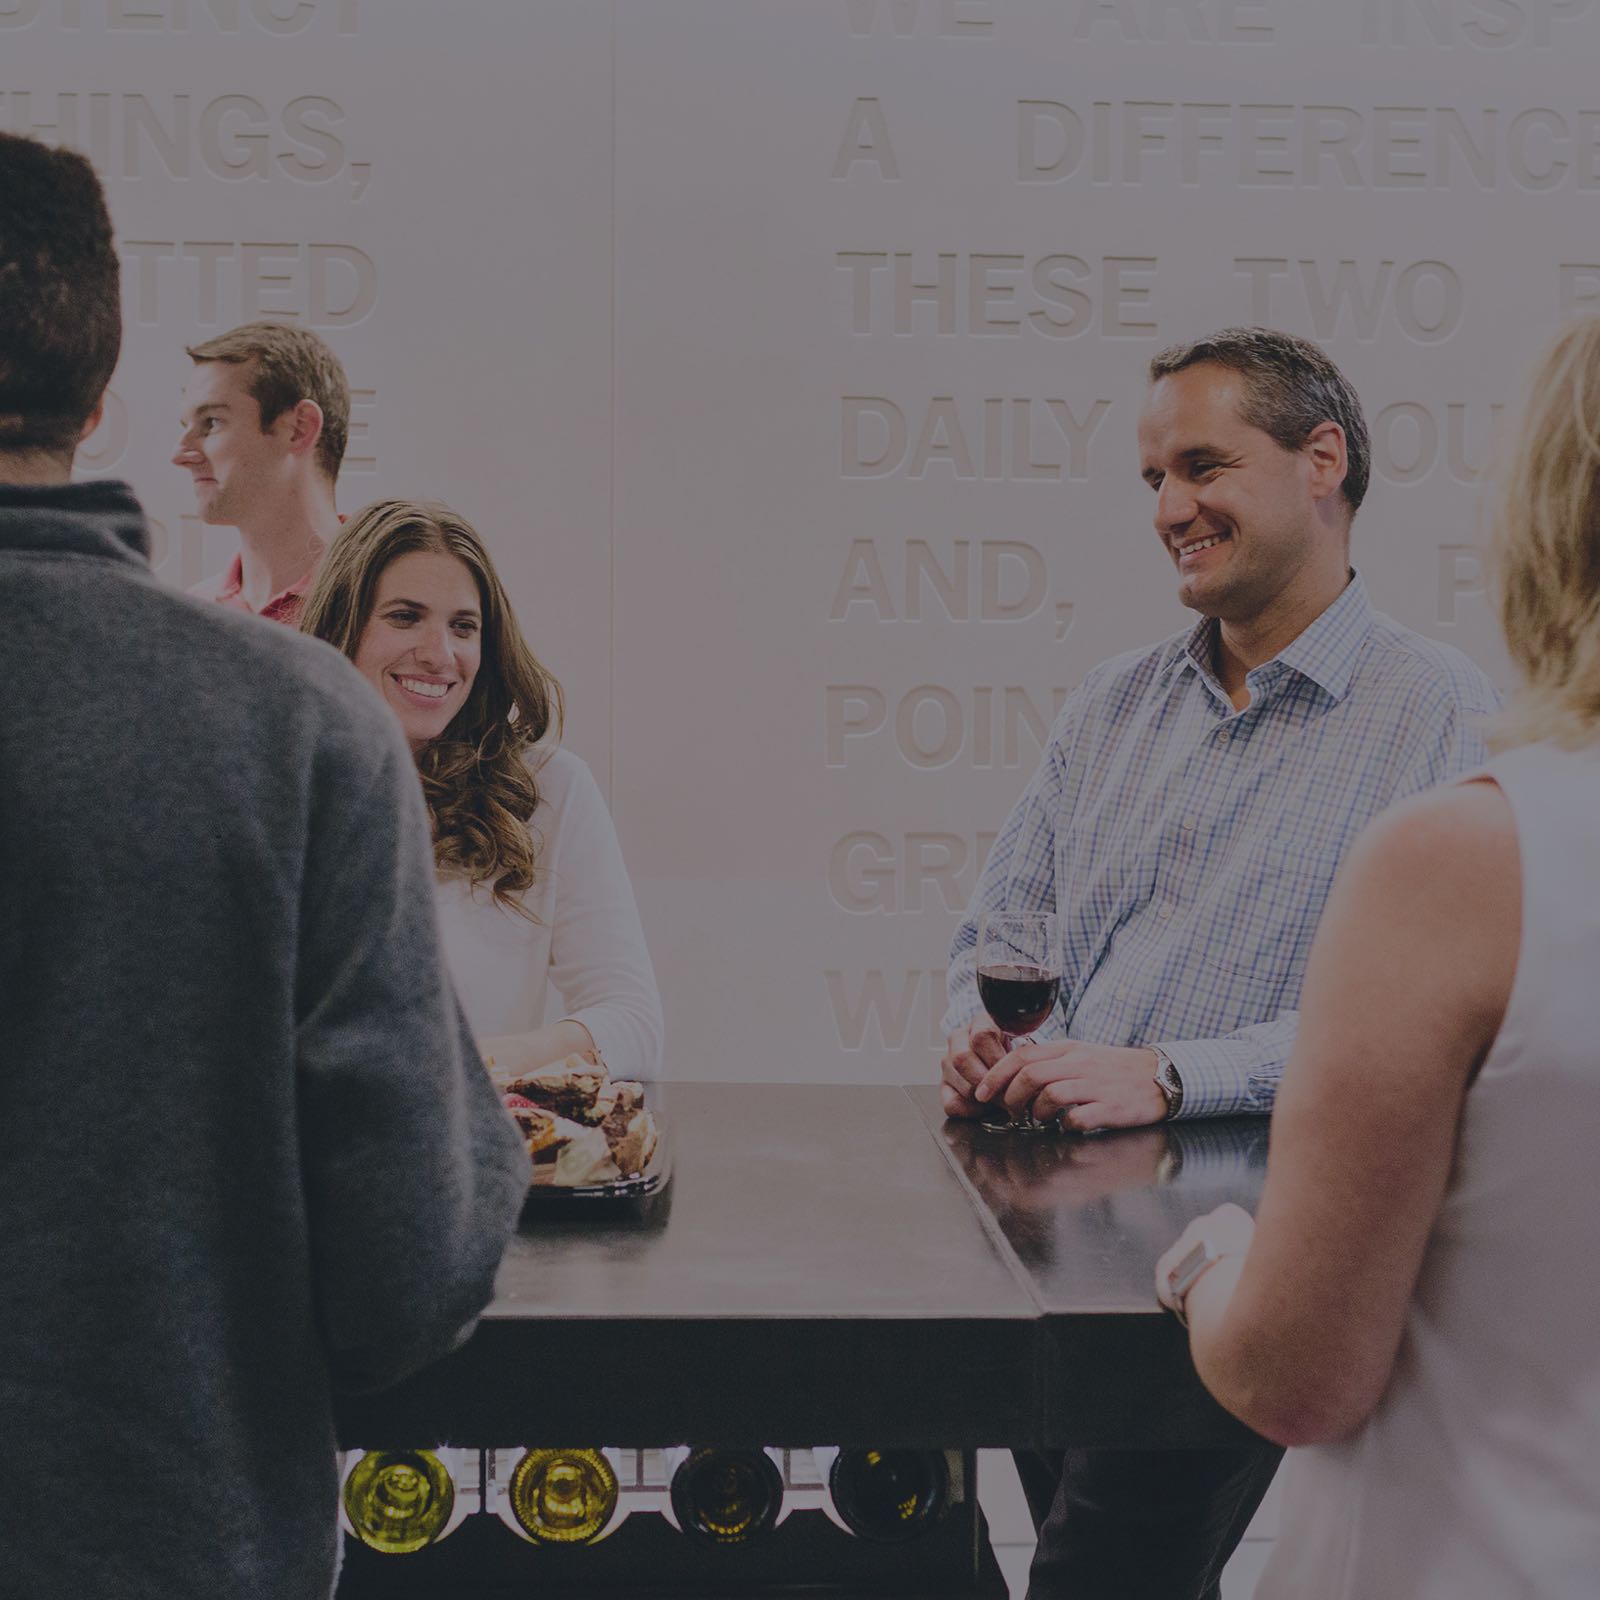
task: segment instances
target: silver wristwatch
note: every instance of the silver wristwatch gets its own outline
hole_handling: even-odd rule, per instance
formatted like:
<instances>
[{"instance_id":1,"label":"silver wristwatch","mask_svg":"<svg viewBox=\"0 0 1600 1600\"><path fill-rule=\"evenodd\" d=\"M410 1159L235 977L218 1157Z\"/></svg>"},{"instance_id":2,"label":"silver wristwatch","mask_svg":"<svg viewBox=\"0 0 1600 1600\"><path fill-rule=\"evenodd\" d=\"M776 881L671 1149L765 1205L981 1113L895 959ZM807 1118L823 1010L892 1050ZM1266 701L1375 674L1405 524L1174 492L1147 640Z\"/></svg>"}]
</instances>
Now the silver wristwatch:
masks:
<instances>
[{"instance_id":1,"label":"silver wristwatch","mask_svg":"<svg viewBox=\"0 0 1600 1600\"><path fill-rule=\"evenodd\" d=\"M1153 1080L1166 1101L1167 1120L1176 1119L1183 1103L1183 1086L1181 1077L1175 1064L1169 1055L1158 1045L1147 1046L1158 1056L1158 1067Z\"/></svg>"}]
</instances>

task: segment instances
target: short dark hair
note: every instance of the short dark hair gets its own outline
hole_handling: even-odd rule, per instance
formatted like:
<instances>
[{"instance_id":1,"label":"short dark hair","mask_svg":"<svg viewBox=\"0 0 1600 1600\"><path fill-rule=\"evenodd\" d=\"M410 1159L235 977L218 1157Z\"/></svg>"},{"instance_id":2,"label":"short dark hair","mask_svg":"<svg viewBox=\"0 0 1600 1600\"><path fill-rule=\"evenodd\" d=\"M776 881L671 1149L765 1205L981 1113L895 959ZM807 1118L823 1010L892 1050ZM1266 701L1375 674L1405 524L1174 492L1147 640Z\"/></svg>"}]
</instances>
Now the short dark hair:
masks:
<instances>
[{"instance_id":1,"label":"short dark hair","mask_svg":"<svg viewBox=\"0 0 1600 1600\"><path fill-rule=\"evenodd\" d=\"M1285 450L1298 451L1317 426L1330 419L1342 428L1346 440L1347 470L1341 491L1353 517L1368 491L1371 460L1370 438L1357 393L1347 378L1317 345L1295 336L1262 327L1229 327L1196 341L1169 347L1156 355L1149 365L1151 383L1195 365L1212 362L1240 374L1245 381L1240 413L1243 421L1267 434Z\"/></svg>"},{"instance_id":2,"label":"short dark hair","mask_svg":"<svg viewBox=\"0 0 1600 1600\"><path fill-rule=\"evenodd\" d=\"M75 152L52 148L30 139L0 132L0 452L42 452L70 460L117 364L121 339L120 265L103 189L89 161Z\"/></svg>"},{"instance_id":3,"label":"short dark hair","mask_svg":"<svg viewBox=\"0 0 1600 1600\"><path fill-rule=\"evenodd\" d=\"M337 479L349 438L350 390L343 366L326 342L310 330L268 321L250 322L185 350L195 362L217 361L235 365L251 364L247 390L257 402L263 431L303 399L313 400L322 411L323 427L316 446L317 463L330 481Z\"/></svg>"}]
</instances>

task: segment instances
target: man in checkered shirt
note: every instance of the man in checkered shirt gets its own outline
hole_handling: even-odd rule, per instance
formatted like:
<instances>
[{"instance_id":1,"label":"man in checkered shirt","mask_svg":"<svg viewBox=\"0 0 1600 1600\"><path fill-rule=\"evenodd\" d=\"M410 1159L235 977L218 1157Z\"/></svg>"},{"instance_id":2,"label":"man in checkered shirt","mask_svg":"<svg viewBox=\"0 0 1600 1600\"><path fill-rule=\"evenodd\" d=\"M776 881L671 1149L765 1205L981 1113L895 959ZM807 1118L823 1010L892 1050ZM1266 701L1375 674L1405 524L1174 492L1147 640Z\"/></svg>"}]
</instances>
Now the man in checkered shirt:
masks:
<instances>
[{"instance_id":1,"label":"man in checkered shirt","mask_svg":"<svg viewBox=\"0 0 1600 1600\"><path fill-rule=\"evenodd\" d=\"M1269 1111L1294 1037L1299 990L1316 925L1343 852L1376 811L1482 763L1481 723L1498 703L1488 679L1459 651L1415 634L1374 610L1349 560L1350 526L1369 482L1370 442L1354 388L1316 345L1265 329L1234 328L1156 356L1138 430L1142 476L1156 494L1154 525L1177 570L1180 600L1202 618L1190 631L1097 665L1064 704L1039 768L996 839L951 950L941 1091L948 1116L975 1117L994 1104L1080 1129L1139 1126L1167 1119ZM1018 1458L1039 1537L1029 1600L1216 1600L1220 1572L1267 1489L1281 1452L1266 1444L1211 1452L1081 1451ZM1009 1052L979 1004L975 972L978 917L1000 910L1055 910L1061 919L1064 961L1060 1005L1031 1043Z\"/></svg>"}]
</instances>

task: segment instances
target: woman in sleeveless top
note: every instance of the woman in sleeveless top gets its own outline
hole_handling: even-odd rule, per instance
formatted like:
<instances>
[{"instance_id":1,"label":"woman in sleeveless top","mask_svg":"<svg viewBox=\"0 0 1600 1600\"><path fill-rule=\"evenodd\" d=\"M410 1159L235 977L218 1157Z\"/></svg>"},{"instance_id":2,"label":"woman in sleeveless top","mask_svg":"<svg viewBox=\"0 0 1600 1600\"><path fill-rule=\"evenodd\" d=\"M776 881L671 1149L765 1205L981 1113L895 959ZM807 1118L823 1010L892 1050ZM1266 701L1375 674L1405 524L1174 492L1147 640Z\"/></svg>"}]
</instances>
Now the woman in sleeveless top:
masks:
<instances>
[{"instance_id":1,"label":"woman in sleeveless top","mask_svg":"<svg viewBox=\"0 0 1600 1600\"><path fill-rule=\"evenodd\" d=\"M1157 1294L1188 1319L1195 1366L1214 1395L1247 1424L1290 1449L1280 1532L1256 1600L1592 1600L1600 1591L1600 1218L1592 1176L1600 1130L1600 318L1568 327L1537 366L1494 509L1493 546L1502 625L1521 681L1484 772L1401 805L1373 822L1345 862L1320 925L1305 983L1298 1037L1274 1113L1268 1176L1256 1219L1230 1206L1195 1221L1157 1265Z\"/></svg>"},{"instance_id":2,"label":"woman in sleeveless top","mask_svg":"<svg viewBox=\"0 0 1600 1600\"><path fill-rule=\"evenodd\" d=\"M560 746L561 687L529 649L481 537L460 515L440 504L388 500L370 505L351 519L331 543L303 609L300 626L347 654L393 710L415 757L433 832L441 942L470 1025L495 1077L502 1082L575 1053L601 1056L616 1078L651 1078L660 1070L662 1012L636 905L609 813L586 763ZM547 1020L547 991L558 990L562 1008Z\"/></svg>"}]
</instances>

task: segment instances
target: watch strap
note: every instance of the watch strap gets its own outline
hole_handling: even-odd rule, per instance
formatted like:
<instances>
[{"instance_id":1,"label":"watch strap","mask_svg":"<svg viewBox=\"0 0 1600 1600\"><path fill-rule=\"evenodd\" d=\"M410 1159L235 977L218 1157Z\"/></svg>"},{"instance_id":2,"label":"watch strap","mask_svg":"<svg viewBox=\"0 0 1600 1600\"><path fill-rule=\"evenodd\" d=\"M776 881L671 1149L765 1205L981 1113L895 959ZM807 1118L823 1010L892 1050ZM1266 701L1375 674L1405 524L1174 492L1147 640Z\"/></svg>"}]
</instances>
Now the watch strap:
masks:
<instances>
[{"instance_id":1,"label":"watch strap","mask_svg":"<svg viewBox=\"0 0 1600 1600\"><path fill-rule=\"evenodd\" d=\"M1214 1264L1237 1252L1219 1250L1207 1239L1201 1237L1170 1271L1168 1278L1168 1286L1172 1307L1179 1323L1187 1329L1186 1305L1188 1296L1195 1285Z\"/></svg>"},{"instance_id":2,"label":"watch strap","mask_svg":"<svg viewBox=\"0 0 1600 1600\"><path fill-rule=\"evenodd\" d=\"M1183 1085L1180 1072L1169 1054L1160 1045L1148 1045L1159 1060L1154 1080L1166 1101L1168 1120L1176 1119L1181 1109L1183 1100Z\"/></svg>"}]
</instances>

